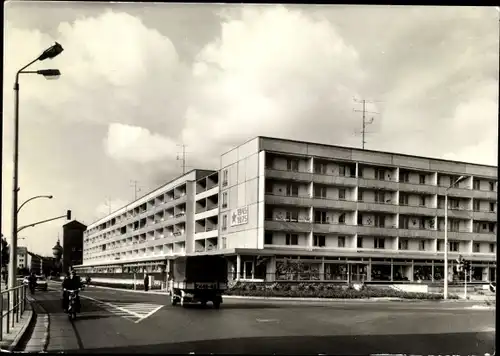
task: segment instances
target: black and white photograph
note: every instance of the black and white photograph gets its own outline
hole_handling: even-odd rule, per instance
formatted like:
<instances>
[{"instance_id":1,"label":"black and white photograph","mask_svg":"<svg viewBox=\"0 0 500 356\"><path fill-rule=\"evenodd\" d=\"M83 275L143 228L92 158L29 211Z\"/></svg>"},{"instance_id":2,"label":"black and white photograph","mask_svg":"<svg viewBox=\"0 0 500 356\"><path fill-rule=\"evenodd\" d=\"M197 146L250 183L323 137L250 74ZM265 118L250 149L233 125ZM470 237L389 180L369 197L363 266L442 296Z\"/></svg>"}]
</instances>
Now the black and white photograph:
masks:
<instances>
[{"instance_id":1,"label":"black and white photograph","mask_svg":"<svg viewBox=\"0 0 500 356\"><path fill-rule=\"evenodd\" d=\"M13 0L4 2L3 99L1 130L0 350L5 353L63 353L337 355L495 355L497 249L500 26L499 6L225 3L45 1Z\"/></svg>"}]
</instances>

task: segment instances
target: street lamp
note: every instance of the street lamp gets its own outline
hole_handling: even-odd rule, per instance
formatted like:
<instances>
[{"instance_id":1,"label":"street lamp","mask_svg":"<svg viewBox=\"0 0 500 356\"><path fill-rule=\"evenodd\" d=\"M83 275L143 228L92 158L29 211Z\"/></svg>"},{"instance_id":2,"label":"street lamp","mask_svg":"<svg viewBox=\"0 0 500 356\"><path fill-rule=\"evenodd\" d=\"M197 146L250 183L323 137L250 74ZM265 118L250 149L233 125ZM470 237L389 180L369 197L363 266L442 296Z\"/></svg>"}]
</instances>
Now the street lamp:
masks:
<instances>
[{"instance_id":1,"label":"street lamp","mask_svg":"<svg viewBox=\"0 0 500 356\"><path fill-rule=\"evenodd\" d=\"M17 210L18 215L19 213L19 212L23 206L27 204L29 202L36 199L46 198L47 199L51 199L54 197L51 195L37 195L39 196L35 196L27 200L23 203L19 207Z\"/></svg>"},{"instance_id":2,"label":"street lamp","mask_svg":"<svg viewBox=\"0 0 500 356\"><path fill-rule=\"evenodd\" d=\"M56 69L49 69L33 71L24 71L30 66L36 62L54 58L63 52L63 47L56 42L56 43L47 49L35 59L23 67L16 73L14 87L14 136L13 159L13 196L12 201L13 205L12 210L12 232L11 251L9 267L9 288L14 288L16 284L17 258L17 236L18 198L18 193L19 189L18 184L19 148L19 78L20 74L35 74L42 75L47 78L52 78L60 75L60 71Z\"/></svg>"},{"instance_id":3,"label":"street lamp","mask_svg":"<svg viewBox=\"0 0 500 356\"><path fill-rule=\"evenodd\" d=\"M445 221L444 228L445 231L444 236L444 245L445 250L444 255L444 284L443 299L448 299L448 190L453 187L465 178L465 176L461 176L455 180L445 191L445 208L444 217Z\"/></svg>"}]
</instances>

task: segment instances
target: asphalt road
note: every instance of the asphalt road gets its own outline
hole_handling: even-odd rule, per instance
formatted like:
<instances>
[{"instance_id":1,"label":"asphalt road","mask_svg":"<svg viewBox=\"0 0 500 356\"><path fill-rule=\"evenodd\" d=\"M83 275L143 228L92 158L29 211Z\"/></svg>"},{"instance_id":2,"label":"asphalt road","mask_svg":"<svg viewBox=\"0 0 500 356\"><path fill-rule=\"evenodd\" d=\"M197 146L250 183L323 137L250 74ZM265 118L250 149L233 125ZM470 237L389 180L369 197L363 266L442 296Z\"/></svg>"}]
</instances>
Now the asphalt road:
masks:
<instances>
[{"instance_id":1,"label":"asphalt road","mask_svg":"<svg viewBox=\"0 0 500 356\"><path fill-rule=\"evenodd\" d=\"M494 310L465 310L461 303L412 302L359 302L355 303L307 302L285 302L226 299L220 310L214 310L210 306L172 307L167 296L109 290L90 287L82 293L82 312L72 324L61 311L60 292L51 291L37 293L35 297L50 314L50 338L48 351L131 353L212 353L341 354L400 353L423 354L477 354L492 353L494 348Z\"/></svg>"}]
</instances>

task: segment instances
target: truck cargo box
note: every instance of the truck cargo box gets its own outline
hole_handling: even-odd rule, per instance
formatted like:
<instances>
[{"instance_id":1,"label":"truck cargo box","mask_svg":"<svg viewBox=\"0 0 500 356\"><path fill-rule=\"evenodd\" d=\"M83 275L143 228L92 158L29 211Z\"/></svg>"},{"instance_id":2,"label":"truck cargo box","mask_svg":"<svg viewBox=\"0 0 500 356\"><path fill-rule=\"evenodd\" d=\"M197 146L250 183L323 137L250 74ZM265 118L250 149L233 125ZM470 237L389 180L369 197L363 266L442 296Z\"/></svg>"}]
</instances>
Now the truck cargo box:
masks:
<instances>
[{"instance_id":1,"label":"truck cargo box","mask_svg":"<svg viewBox=\"0 0 500 356\"><path fill-rule=\"evenodd\" d=\"M227 260L222 256L213 256L186 256L178 257L172 261L173 265L172 272L174 281L179 282L227 282L228 278L228 267Z\"/></svg>"}]
</instances>

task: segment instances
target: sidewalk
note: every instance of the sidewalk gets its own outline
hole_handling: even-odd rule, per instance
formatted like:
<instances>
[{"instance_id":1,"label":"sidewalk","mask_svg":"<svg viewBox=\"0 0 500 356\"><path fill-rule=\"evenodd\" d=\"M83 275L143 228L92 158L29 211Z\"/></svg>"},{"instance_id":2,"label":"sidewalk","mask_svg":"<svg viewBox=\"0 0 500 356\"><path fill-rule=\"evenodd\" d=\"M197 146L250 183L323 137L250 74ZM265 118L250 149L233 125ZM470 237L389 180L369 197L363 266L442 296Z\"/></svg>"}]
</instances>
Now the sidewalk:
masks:
<instances>
[{"instance_id":1,"label":"sidewalk","mask_svg":"<svg viewBox=\"0 0 500 356\"><path fill-rule=\"evenodd\" d=\"M49 334L48 335L49 325L49 317L45 310L41 307L42 306L31 298L33 297L28 297L31 302L32 300L32 306L36 315L36 321L34 329L24 351L29 352L41 352L45 351L47 347Z\"/></svg>"},{"instance_id":2,"label":"sidewalk","mask_svg":"<svg viewBox=\"0 0 500 356\"><path fill-rule=\"evenodd\" d=\"M26 305L26 309L21 317L20 315L18 324L17 322L12 329L12 319L9 320L9 333L7 333L7 317L5 316L2 321L3 333L2 337L2 341L0 341L0 347L11 351L15 349L26 331L34 315L32 308L29 302Z\"/></svg>"},{"instance_id":3,"label":"sidewalk","mask_svg":"<svg viewBox=\"0 0 500 356\"><path fill-rule=\"evenodd\" d=\"M484 302L481 300L470 300L458 299L438 300L414 299L408 299L389 297L384 298L350 299L322 298L275 297L267 297L247 296L225 295L222 298L229 299L265 300L276 301L298 301L321 302L348 302L352 303L375 302L409 302L413 303L424 302L447 303L471 303ZM152 290L148 291L140 290L135 290L91 285L85 288L95 288L120 291L124 292L148 294L169 296L167 290Z\"/></svg>"}]
</instances>

